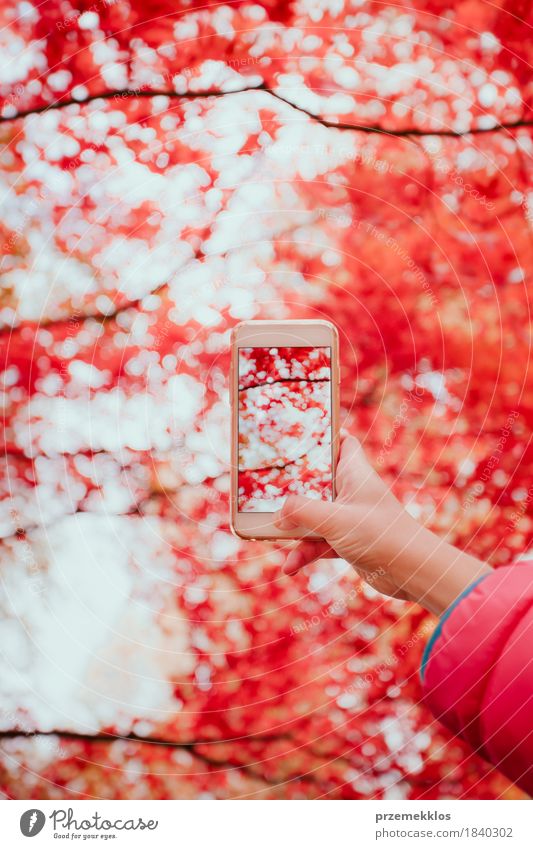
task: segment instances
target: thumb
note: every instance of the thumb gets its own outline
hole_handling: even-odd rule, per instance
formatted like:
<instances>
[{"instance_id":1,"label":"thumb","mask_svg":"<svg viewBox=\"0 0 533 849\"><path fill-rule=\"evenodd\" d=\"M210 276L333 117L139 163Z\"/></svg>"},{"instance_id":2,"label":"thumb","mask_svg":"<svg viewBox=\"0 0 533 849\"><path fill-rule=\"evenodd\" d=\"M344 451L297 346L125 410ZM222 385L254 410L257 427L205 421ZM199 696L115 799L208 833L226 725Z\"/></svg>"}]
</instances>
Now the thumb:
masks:
<instances>
[{"instance_id":1,"label":"thumb","mask_svg":"<svg viewBox=\"0 0 533 849\"><path fill-rule=\"evenodd\" d=\"M361 473L374 473L374 469L369 462L366 456L361 442L353 435L344 432L341 439L338 467L338 472L343 473L348 470L359 477Z\"/></svg>"},{"instance_id":2,"label":"thumb","mask_svg":"<svg viewBox=\"0 0 533 849\"><path fill-rule=\"evenodd\" d=\"M285 501L274 522L279 529L288 530L299 527L322 534L326 532L335 507L334 502L330 502L316 499L310 499L300 495L291 495Z\"/></svg>"}]
</instances>

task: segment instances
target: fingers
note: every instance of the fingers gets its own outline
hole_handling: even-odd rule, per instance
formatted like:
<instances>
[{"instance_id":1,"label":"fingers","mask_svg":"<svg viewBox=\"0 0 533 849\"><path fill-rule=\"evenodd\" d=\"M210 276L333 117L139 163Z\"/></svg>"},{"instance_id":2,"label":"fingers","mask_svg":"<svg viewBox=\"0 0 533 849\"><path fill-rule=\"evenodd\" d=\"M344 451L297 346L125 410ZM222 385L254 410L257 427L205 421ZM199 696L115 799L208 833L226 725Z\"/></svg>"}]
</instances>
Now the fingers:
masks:
<instances>
[{"instance_id":1,"label":"fingers","mask_svg":"<svg viewBox=\"0 0 533 849\"><path fill-rule=\"evenodd\" d=\"M281 509L274 518L274 524L281 530L289 530L299 527L319 533L325 532L336 503L307 498L299 495L291 495L285 501Z\"/></svg>"},{"instance_id":2,"label":"fingers","mask_svg":"<svg viewBox=\"0 0 533 849\"><path fill-rule=\"evenodd\" d=\"M283 572L288 575L294 575L303 567L321 558L337 556L327 542L301 541L289 554L287 560L283 568Z\"/></svg>"}]
</instances>

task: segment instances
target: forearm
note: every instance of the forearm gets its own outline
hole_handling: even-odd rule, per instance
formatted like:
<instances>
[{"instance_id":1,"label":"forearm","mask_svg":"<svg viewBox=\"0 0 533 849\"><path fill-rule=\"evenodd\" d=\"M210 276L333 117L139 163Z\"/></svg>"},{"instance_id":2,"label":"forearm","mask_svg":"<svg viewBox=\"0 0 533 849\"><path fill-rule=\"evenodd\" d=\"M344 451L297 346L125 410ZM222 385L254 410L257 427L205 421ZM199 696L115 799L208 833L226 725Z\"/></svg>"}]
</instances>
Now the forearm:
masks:
<instances>
[{"instance_id":1,"label":"forearm","mask_svg":"<svg viewBox=\"0 0 533 849\"><path fill-rule=\"evenodd\" d=\"M396 580L407 598L420 604L437 615L441 615L466 588L482 575L490 572L491 568L485 563L449 544L408 516L394 534L394 548L390 562L390 569L394 572Z\"/></svg>"}]
</instances>

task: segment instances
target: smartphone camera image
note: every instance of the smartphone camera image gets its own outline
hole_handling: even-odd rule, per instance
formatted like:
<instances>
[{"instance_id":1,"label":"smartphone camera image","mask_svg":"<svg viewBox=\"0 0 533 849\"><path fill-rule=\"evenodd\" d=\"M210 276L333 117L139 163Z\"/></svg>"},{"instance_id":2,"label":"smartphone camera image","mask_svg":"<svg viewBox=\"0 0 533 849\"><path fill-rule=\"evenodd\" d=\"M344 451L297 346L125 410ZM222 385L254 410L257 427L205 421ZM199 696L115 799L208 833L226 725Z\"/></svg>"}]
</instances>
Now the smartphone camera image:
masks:
<instances>
[{"instance_id":1,"label":"smartphone camera image","mask_svg":"<svg viewBox=\"0 0 533 849\"><path fill-rule=\"evenodd\" d=\"M331 349L327 347L240 347L238 353L239 379L238 398L239 443L238 464L238 510L244 512L273 512L280 509L286 496L293 493L332 500L331 367Z\"/></svg>"},{"instance_id":2,"label":"smartphone camera image","mask_svg":"<svg viewBox=\"0 0 533 849\"><path fill-rule=\"evenodd\" d=\"M337 364L337 335L334 327L326 322L243 322L234 333L232 357L233 456L232 469L232 526L237 534L247 537L264 538L286 536L272 525L272 514L279 509L289 494L300 494L310 498L334 500L334 476L336 444Z\"/></svg>"}]
</instances>

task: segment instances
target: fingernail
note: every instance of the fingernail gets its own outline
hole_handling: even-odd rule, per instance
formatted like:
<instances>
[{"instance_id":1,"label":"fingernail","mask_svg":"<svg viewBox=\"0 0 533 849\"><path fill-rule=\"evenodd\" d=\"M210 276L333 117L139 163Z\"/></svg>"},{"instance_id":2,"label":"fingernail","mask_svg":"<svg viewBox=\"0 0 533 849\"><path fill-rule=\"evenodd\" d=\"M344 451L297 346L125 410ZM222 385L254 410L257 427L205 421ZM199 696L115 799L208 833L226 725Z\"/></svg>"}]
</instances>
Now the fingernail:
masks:
<instances>
[{"instance_id":1,"label":"fingernail","mask_svg":"<svg viewBox=\"0 0 533 849\"><path fill-rule=\"evenodd\" d=\"M288 556L286 561L283 567L283 572L288 575L292 575L298 571L300 567L300 558L297 553L291 552Z\"/></svg>"}]
</instances>

